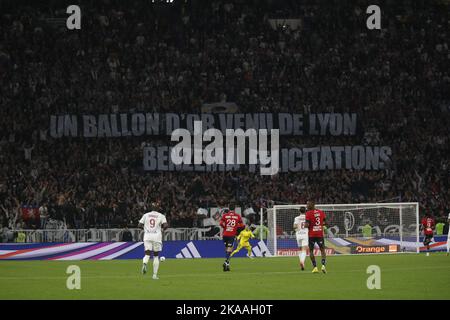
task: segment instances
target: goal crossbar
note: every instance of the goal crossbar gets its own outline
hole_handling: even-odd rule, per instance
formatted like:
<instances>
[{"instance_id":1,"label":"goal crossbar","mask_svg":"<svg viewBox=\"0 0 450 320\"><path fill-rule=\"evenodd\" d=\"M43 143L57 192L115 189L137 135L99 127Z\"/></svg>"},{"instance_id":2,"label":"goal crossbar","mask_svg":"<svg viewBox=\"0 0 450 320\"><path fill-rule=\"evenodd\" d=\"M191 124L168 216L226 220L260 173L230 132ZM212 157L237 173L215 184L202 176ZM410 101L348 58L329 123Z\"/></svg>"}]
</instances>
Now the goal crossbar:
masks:
<instances>
[{"instance_id":1,"label":"goal crossbar","mask_svg":"<svg viewBox=\"0 0 450 320\"><path fill-rule=\"evenodd\" d=\"M315 204L315 206L322 207L342 207L347 206L345 207L353 206L357 207L358 206L368 206L372 207L377 206L393 206L397 207L405 205L405 206L410 205L417 205L418 207L419 203L417 202L403 202L399 203L366 203L344 204ZM299 207L306 207L306 204L293 204L291 205L274 205L273 208L280 208Z\"/></svg>"}]
</instances>

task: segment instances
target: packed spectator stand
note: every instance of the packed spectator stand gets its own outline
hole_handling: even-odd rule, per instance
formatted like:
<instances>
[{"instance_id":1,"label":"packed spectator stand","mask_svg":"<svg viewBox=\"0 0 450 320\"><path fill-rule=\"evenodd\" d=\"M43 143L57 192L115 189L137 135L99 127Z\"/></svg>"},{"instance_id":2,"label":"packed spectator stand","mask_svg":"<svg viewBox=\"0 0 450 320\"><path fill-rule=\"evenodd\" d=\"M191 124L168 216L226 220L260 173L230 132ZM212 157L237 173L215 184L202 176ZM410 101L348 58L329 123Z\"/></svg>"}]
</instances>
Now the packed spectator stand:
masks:
<instances>
[{"instance_id":1,"label":"packed spectator stand","mask_svg":"<svg viewBox=\"0 0 450 320\"><path fill-rule=\"evenodd\" d=\"M419 201L422 209L444 219L450 211L450 98L449 1L382 1L382 30L367 30L366 25L366 1L176 1L170 4L153 4L149 1L80 1L83 12L82 30L69 31L53 18L67 18L62 1L48 1L49 5L1 2L0 14L0 226L16 229L42 228L49 218L65 221L69 228L101 228L135 226L146 205L158 197L171 227L189 227L201 225L196 214L199 207L224 206L233 200L244 208L253 207L256 211L269 200L281 203L304 203L311 197L318 203L343 203L376 202L392 199L399 201ZM144 172L142 168L142 146L164 144L161 137L119 138L115 139L51 138L48 131L50 115L66 113L167 112L201 113L202 103L232 100L238 105L240 112L356 112L364 129L357 137L291 137L283 140L283 144L302 147L324 143L336 145L357 142L361 144L387 145L393 147L392 163L382 171L356 171L346 170L282 173L272 177L242 171L222 173ZM289 26L271 27L269 18L293 18L302 20L301 27L293 31ZM23 219L23 213L28 207L40 211L42 221Z\"/></svg>"}]
</instances>

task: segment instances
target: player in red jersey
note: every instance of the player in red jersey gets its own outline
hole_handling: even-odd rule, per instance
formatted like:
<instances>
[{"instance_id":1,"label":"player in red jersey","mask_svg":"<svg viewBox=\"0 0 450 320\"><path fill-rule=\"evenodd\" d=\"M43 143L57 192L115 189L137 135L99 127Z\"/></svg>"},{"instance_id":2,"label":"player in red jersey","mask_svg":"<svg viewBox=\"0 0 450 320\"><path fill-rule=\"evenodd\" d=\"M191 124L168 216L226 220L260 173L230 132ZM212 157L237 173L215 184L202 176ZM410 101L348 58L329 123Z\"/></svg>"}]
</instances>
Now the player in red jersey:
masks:
<instances>
[{"instance_id":1,"label":"player in red jersey","mask_svg":"<svg viewBox=\"0 0 450 320\"><path fill-rule=\"evenodd\" d=\"M421 222L421 226L424 233L424 240L423 244L426 246L427 250L427 255L429 255L430 248L430 244L433 237L433 231L435 228L435 221L433 217L432 217L430 213L426 213Z\"/></svg>"},{"instance_id":2,"label":"player in red jersey","mask_svg":"<svg viewBox=\"0 0 450 320\"><path fill-rule=\"evenodd\" d=\"M223 230L223 240L225 247L226 259L223 265L223 271L230 271L230 256L233 250L235 238L245 227L243 222L241 216L235 212L234 213L235 207L234 203L229 205L229 210L224 213L220 221L220 225Z\"/></svg>"},{"instance_id":3,"label":"player in red jersey","mask_svg":"<svg viewBox=\"0 0 450 320\"><path fill-rule=\"evenodd\" d=\"M317 242L321 252L322 273L326 273L326 256L324 240L324 229L326 218L325 214L322 210L315 209L315 205L314 201L309 200L307 204L306 221L305 226L309 229L308 234L309 238L308 243L309 241L310 258L313 265L313 273L317 273L318 271L314 254L314 247Z\"/></svg>"}]
</instances>

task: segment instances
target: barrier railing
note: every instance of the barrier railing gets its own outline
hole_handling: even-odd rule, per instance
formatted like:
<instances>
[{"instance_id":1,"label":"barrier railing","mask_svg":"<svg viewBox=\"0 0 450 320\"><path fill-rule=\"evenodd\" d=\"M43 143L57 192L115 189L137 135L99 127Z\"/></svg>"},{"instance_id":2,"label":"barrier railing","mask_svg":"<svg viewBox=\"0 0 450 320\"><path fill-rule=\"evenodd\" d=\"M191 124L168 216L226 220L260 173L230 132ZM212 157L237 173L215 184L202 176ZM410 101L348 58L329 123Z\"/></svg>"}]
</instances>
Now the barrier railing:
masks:
<instances>
[{"instance_id":1,"label":"barrier railing","mask_svg":"<svg viewBox=\"0 0 450 320\"><path fill-rule=\"evenodd\" d=\"M15 242L19 233L25 233L25 242L29 243L42 242L102 242L131 241L142 241L144 231L141 229L128 229L131 235L131 238L124 238L126 229L56 229L18 230L10 231L11 235L8 238L8 242ZM219 234L211 235L211 228L169 228L163 232L163 241L183 240L193 240L220 239Z\"/></svg>"}]
</instances>

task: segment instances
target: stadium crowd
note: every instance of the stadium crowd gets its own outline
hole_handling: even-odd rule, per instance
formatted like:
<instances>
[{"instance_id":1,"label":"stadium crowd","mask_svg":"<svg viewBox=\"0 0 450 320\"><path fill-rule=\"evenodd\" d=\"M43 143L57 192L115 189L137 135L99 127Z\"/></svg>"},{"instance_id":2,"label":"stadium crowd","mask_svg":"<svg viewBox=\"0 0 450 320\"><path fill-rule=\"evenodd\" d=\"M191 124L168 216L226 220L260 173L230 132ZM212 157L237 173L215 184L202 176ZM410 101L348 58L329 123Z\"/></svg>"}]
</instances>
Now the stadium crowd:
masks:
<instances>
[{"instance_id":1,"label":"stadium crowd","mask_svg":"<svg viewBox=\"0 0 450 320\"><path fill-rule=\"evenodd\" d=\"M50 18L66 18L65 8L57 2L46 8L1 5L0 18L0 225L14 229L27 228L42 228L49 219L64 220L70 228L135 226L147 203L157 198L162 202L170 225L174 227L199 226L198 207L225 206L232 200L256 211L267 199L282 203L305 203L306 199L313 198L319 203L347 203L384 201L389 199L420 202L422 209L442 218L450 211L450 126L450 86L449 20L441 12L449 12L448 4L437 2L429 4L425 1L385 1L380 4L383 13L382 30L368 30L366 26L365 1L328 1L318 4L314 1L176 1L171 4L153 4L149 1L82 1L82 30L69 31ZM203 103L234 101L242 112L357 112L363 132L355 137L317 137L287 138L282 142L291 146L358 144L387 145L392 147L392 163L382 171L358 171L344 170L285 173L270 177L244 171L212 174L168 172L150 173L142 170L142 146L163 143L160 137L122 138L109 139L51 138L48 131L50 114L92 114L143 111L200 113ZM297 30L283 24L274 29L268 21L273 18L298 18L302 22ZM23 218L29 207L40 214L41 221Z\"/></svg>"}]
</instances>

